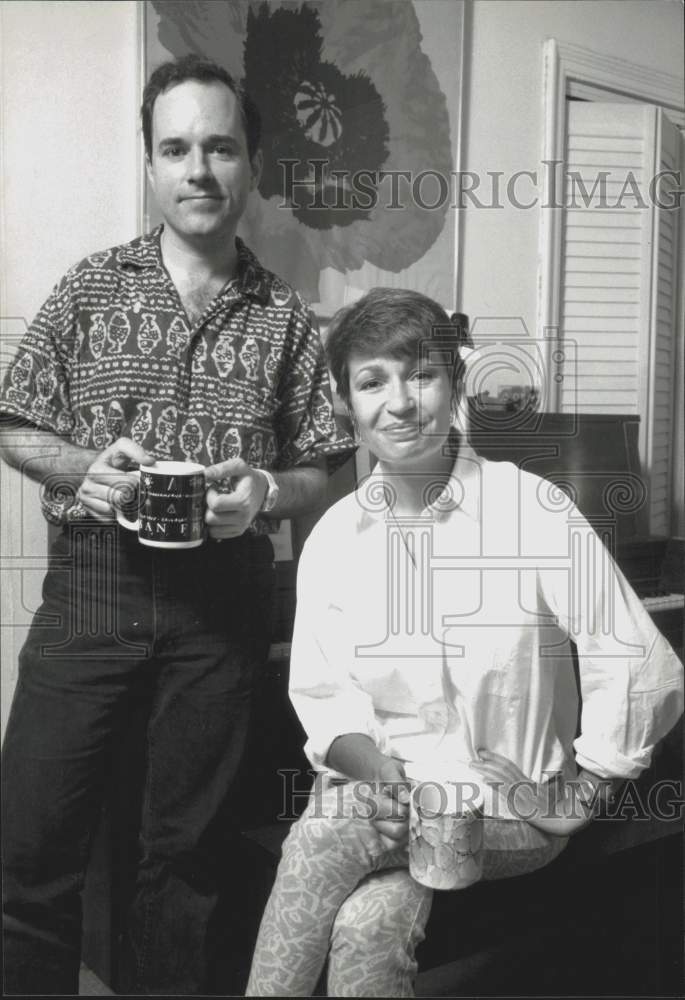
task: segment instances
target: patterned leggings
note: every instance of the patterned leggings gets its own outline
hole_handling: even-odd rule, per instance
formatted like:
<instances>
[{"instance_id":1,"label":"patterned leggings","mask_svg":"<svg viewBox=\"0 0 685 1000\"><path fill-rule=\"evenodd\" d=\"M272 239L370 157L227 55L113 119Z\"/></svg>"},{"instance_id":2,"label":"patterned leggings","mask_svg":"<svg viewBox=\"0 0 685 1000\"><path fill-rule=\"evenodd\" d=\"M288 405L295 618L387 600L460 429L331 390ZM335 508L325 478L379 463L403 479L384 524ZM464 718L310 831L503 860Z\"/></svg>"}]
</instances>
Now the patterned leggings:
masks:
<instances>
[{"instance_id":1,"label":"patterned leggings","mask_svg":"<svg viewBox=\"0 0 685 1000\"><path fill-rule=\"evenodd\" d=\"M359 800L353 796L353 783L333 784L324 776L318 777L306 810L293 826L284 844L276 879L262 919L246 992L247 996L311 996L328 957L328 995L342 997L413 997L417 966L414 949L423 939L432 901L432 891L413 880L409 875L407 846L389 850L380 839L371 821L354 815L353 806L359 811ZM567 838L551 837L524 822L486 819L484 826L483 879L494 880L534 871L552 861L566 846Z\"/></svg>"}]
</instances>

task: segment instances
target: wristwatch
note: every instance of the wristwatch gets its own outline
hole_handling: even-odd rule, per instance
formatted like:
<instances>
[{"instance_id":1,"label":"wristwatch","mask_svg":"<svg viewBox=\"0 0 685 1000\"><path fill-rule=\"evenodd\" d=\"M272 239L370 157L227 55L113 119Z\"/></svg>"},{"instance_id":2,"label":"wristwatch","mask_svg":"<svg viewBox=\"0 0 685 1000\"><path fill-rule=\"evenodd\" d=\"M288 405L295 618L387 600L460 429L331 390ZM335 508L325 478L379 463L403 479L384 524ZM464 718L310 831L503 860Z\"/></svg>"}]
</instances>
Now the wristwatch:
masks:
<instances>
[{"instance_id":1,"label":"wristwatch","mask_svg":"<svg viewBox=\"0 0 685 1000\"><path fill-rule=\"evenodd\" d=\"M260 508L260 513L268 513L273 509L277 502L280 490L272 474L268 471L264 469L259 469L259 472L267 479L267 490L264 499Z\"/></svg>"}]
</instances>

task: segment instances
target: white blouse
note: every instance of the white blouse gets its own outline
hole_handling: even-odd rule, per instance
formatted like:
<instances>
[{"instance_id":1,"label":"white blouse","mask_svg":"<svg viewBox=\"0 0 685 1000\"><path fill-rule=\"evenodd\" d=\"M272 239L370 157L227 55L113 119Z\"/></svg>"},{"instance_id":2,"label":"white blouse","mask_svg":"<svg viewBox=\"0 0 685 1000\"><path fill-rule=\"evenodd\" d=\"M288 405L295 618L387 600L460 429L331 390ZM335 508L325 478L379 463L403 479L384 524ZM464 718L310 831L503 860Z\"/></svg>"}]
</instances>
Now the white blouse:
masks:
<instances>
[{"instance_id":1,"label":"white blouse","mask_svg":"<svg viewBox=\"0 0 685 1000\"><path fill-rule=\"evenodd\" d=\"M447 489L429 491L421 516L395 519L386 502L392 483L380 466L357 490L333 506L317 524L304 547L299 566L296 617L291 660L290 697L307 734L306 752L314 768L324 770L328 750L335 737L350 733L367 733L382 751L407 762L430 762L463 775L463 767L482 747L510 758L534 781L543 782L560 772L567 778L576 774L576 764L604 777L635 777L649 765L654 744L672 728L682 712L683 667L585 518L558 487L507 462L489 462L462 447ZM576 642L583 710L578 726L579 700L569 638ZM486 795L486 814L495 809Z\"/></svg>"}]
</instances>

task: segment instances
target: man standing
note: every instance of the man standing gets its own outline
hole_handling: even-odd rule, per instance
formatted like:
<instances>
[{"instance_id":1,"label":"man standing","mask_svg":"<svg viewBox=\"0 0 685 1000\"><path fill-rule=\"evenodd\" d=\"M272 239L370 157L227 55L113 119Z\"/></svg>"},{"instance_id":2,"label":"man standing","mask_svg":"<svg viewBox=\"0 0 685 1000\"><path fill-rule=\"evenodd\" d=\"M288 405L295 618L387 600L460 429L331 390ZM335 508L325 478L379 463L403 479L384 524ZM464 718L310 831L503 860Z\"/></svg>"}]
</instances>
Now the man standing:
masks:
<instances>
[{"instance_id":1,"label":"man standing","mask_svg":"<svg viewBox=\"0 0 685 1000\"><path fill-rule=\"evenodd\" d=\"M290 517L318 505L324 497L327 461L349 454L351 441L335 429L326 368L308 310L294 291L265 269L236 236L237 225L260 174L259 115L247 96L224 70L193 55L157 68L146 86L142 111L148 174L165 222L156 231L125 245L92 255L67 272L34 320L7 375L0 400L3 458L41 483L45 517L63 527L51 550L42 601L20 656L19 678L5 740L3 772L4 937L5 993L77 993L81 925L80 892L103 789L105 752L112 733L146 683L155 689L147 730L139 873L130 924L130 992L197 993L204 989L207 926L216 900L215 880L199 845L235 777L244 747L254 669L267 659L273 552L262 516ZM168 551L146 548L113 520L122 490L136 488L131 469L159 459L187 460L207 465L207 542L198 549ZM31 449L15 433L17 420L31 433Z\"/></svg>"}]
</instances>

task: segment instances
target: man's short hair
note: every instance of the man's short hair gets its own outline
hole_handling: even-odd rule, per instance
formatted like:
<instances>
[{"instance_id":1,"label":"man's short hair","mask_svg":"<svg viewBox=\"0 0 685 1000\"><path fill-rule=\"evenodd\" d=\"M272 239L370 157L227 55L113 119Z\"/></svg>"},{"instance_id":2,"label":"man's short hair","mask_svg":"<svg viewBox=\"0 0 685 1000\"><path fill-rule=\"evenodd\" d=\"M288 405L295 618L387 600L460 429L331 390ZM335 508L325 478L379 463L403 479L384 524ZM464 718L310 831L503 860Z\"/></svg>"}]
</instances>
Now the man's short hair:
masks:
<instances>
[{"instance_id":1,"label":"man's short hair","mask_svg":"<svg viewBox=\"0 0 685 1000\"><path fill-rule=\"evenodd\" d=\"M253 159L259 147L261 138L261 119L258 109L240 83L236 82L229 72L216 63L195 54L189 54L176 60L165 62L154 70L145 86L141 111L142 127L146 153L150 160L152 156L152 121L154 104L158 96L175 86L188 80L195 80L203 83L220 82L226 85L235 95L246 136L249 158Z\"/></svg>"},{"instance_id":2,"label":"man's short hair","mask_svg":"<svg viewBox=\"0 0 685 1000\"><path fill-rule=\"evenodd\" d=\"M459 332L446 312L437 302L417 291L377 286L356 302L338 311L330 322L326 339L326 356L339 396L348 406L350 401L349 362L353 354L369 357L387 357L412 361L440 357L452 368L451 378L455 399L460 390L463 366L458 354ZM454 349L446 348L445 340L451 340L450 330L454 330ZM438 334L440 345L437 352L430 349Z\"/></svg>"}]
</instances>

